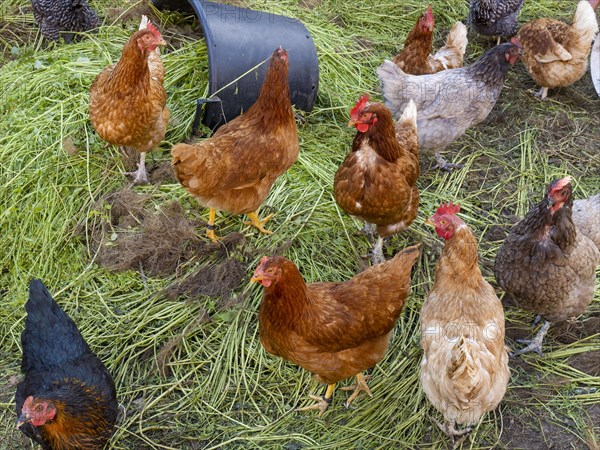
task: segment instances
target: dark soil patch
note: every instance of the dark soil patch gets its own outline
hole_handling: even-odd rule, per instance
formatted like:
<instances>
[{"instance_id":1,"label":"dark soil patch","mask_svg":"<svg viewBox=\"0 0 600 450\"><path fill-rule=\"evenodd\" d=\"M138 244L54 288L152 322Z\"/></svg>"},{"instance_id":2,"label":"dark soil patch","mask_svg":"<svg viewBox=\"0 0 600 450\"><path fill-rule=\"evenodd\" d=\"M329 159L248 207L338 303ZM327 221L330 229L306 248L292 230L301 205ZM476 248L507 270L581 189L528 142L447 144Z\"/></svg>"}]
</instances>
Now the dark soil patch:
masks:
<instances>
[{"instance_id":1,"label":"dark soil patch","mask_svg":"<svg viewBox=\"0 0 600 450\"><path fill-rule=\"evenodd\" d=\"M164 295L170 300L174 300L183 296L194 297L202 295L206 295L216 297L227 298L231 292L241 284L246 276L246 267L242 262L234 258L229 258L224 261L213 266L202 267L195 273L174 285L170 286L164 291Z\"/></svg>"},{"instance_id":2,"label":"dark soil patch","mask_svg":"<svg viewBox=\"0 0 600 450\"><path fill-rule=\"evenodd\" d=\"M150 196L139 194L127 189L109 194L98 201L96 209L100 214L91 219L87 227L87 232L92 254L96 255L96 262L102 266L112 270L143 270L154 276L169 275L176 273L180 265L200 254L204 254L212 249L211 245L201 240L196 234L196 227L204 224L200 222L193 222L187 219L181 206L177 203L166 204L159 211L144 207Z\"/></svg>"}]
</instances>

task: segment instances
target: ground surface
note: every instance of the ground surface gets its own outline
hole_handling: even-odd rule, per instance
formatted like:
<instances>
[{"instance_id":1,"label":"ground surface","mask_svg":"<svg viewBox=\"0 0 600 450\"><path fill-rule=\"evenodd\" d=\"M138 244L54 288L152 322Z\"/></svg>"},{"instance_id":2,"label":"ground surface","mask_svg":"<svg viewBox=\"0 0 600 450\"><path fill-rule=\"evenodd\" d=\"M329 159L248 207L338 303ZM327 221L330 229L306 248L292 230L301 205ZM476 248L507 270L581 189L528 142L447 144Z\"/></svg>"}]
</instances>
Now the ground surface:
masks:
<instances>
[{"instance_id":1,"label":"ground surface","mask_svg":"<svg viewBox=\"0 0 600 450\"><path fill-rule=\"evenodd\" d=\"M429 418L439 416L428 403L417 381L421 354L417 327L422 300L432 285L434 265L444 244L423 223L442 200L460 202L465 220L478 236L483 274L493 283L492 267L495 254L509 228L540 198L547 181L572 174L577 198L593 194L600 189L600 104L588 74L574 86L550 91L550 99L542 103L531 95L535 86L520 63L510 72L500 100L486 121L470 131L448 149L447 157L466 166L450 175L430 170L431 157L422 158L420 215L408 231L387 244L388 255L408 245L421 242L423 254L413 273L413 291L385 359L372 370L374 399L359 398L351 411L343 408L344 393L339 391L323 419L293 409L306 403L307 394L323 391L305 371L264 353L257 336L257 313L261 292L247 283L262 254L280 253L296 261L308 281L346 279L365 266L366 239L358 232L362 224L337 209L331 192L333 175L349 148L354 130L347 129L348 111L363 91L379 98L375 67L396 51L426 5L416 1L341 2L337 0L240 1L235 3L299 18L306 24L316 42L320 61L320 93L315 109L300 122L301 154L298 162L277 182L262 211L276 213L269 226L274 236L259 236L237 216L218 215L218 232L226 238L223 245L211 245L203 235L206 215L170 175L168 149L189 136L196 98L206 95L208 56L192 16L163 14L154 17L169 44L164 56L172 118L164 144L150 158L152 185L130 189L121 173L129 163L116 148L103 145L87 119L87 95L92 78L106 65L116 60L127 37L136 29L143 6L116 0L90 0L104 21L100 30L71 46L50 44L41 40L28 1L8 0L0 5L0 407L0 449L28 448L30 444L15 428L14 393L18 379L27 284L32 277L41 277L115 377L123 412L111 449L286 448L446 448L446 440ZM598 449L600 444L600 291L597 287L595 302L576 322L553 325L545 342L545 355L511 359L511 379L505 399L462 444L462 448ZM441 43L453 21L466 18L466 1L438 0L431 3L436 17L436 43ZM574 11L574 1L528 0L519 20L551 16L569 21ZM533 315L506 305L507 344L531 335ZM475 60L492 42L469 34L468 62Z\"/></svg>"}]
</instances>

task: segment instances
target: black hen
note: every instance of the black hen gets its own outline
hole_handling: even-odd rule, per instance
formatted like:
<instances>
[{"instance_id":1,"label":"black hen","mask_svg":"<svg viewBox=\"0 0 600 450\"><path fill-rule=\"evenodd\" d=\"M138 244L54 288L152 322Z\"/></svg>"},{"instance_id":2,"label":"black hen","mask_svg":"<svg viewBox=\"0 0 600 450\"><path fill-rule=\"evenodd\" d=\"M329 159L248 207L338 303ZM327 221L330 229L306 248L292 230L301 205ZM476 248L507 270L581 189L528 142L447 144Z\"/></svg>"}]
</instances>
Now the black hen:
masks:
<instances>
[{"instance_id":1,"label":"black hen","mask_svg":"<svg viewBox=\"0 0 600 450\"><path fill-rule=\"evenodd\" d=\"M492 36L498 36L498 43L500 43L500 38L513 35L517 32L518 24L517 20L519 12L523 4L524 0L470 0L470 9L468 19L468 23L473 31L483 35Z\"/></svg>"},{"instance_id":2,"label":"black hen","mask_svg":"<svg viewBox=\"0 0 600 450\"><path fill-rule=\"evenodd\" d=\"M74 35L68 32L84 32L99 26L99 20L94 10L88 5L87 0L31 0L35 19L39 26L43 35L49 40L58 41L60 31L66 43L72 42Z\"/></svg>"},{"instance_id":3,"label":"black hen","mask_svg":"<svg viewBox=\"0 0 600 450\"><path fill-rule=\"evenodd\" d=\"M16 392L17 426L24 434L41 444L45 450L80 449L102 449L112 434L118 413L115 386L112 378L103 364L91 350L79 332L75 324L53 299L41 281L32 279L29 289L29 300L25 306L28 315L21 338L23 350L21 370L25 375Z\"/></svg>"}]
</instances>

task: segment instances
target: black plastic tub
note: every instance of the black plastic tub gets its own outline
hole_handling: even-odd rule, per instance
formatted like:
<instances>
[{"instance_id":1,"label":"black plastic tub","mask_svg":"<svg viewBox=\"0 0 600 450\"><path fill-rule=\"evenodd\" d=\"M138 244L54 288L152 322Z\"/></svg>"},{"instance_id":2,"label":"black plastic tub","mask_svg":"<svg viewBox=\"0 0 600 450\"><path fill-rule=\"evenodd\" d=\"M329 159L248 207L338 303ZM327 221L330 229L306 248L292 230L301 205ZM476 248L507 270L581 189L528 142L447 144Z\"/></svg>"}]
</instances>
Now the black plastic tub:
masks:
<instances>
[{"instance_id":1,"label":"black plastic tub","mask_svg":"<svg viewBox=\"0 0 600 450\"><path fill-rule=\"evenodd\" d=\"M194 0L152 0L156 7L189 11L191 7L199 19L204 32L208 51L209 73L209 99L199 99L199 105L206 104L202 122L213 130L247 110L257 99L268 65L268 59L276 48L282 46L288 53L291 100L296 108L309 112L312 108L317 97L319 71L317 54L313 40L305 26L296 19L271 13L267 11L258 11L224 4ZM196 119L198 124L201 109L199 106ZM266 62L253 70L251 69L264 61Z\"/></svg>"}]
</instances>

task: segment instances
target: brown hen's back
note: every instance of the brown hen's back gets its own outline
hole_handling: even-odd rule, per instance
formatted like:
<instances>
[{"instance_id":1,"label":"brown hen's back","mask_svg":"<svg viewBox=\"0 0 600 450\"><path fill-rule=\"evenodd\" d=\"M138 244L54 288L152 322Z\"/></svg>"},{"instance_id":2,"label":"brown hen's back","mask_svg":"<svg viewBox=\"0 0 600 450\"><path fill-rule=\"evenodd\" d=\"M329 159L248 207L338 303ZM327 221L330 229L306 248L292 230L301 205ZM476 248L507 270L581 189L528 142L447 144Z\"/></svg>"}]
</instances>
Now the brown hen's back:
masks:
<instances>
[{"instance_id":1,"label":"brown hen's back","mask_svg":"<svg viewBox=\"0 0 600 450\"><path fill-rule=\"evenodd\" d=\"M410 271L419 255L418 247L409 247L387 262L372 267L343 283L314 283L307 285L295 265L290 261L281 257L269 258L267 265L281 269L281 278L265 289L259 312L259 331L261 342L268 352L292 362L315 374L320 382L331 384L355 375L379 362L383 357L387 348L391 332L405 304L410 288Z\"/></svg>"},{"instance_id":2,"label":"brown hen's back","mask_svg":"<svg viewBox=\"0 0 600 450\"><path fill-rule=\"evenodd\" d=\"M591 240L577 231L572 219L572 191L570 191L568 201L552 215L548 196L530 211L522 221L514 225L498 252L495 263L494 271L497 282L518 307L535 312L551 322L561 321L582 314L593 299L595 286L595 270L600 262L600 252Z\"/></svg>"},{"instance_id":3,"label":"brown hen's back","mask_svg":"<svg viewBox=\"0 0 600 450\"><path fill-rule=\"evenodd\" d=\"M163 86L164 70L160 56L154 53L153 49L145 49L146 41L158 38L163 43L160 33L147 29L135 32L125 45L120 59L115 65L105 68L96 78L90 87L90 118L95 129L102 139L114 145L131 147L140 152L146 152L157 146L164 138L169 117L169 111L166 107L167 94Z\"/></svg>"},{"instance_id":4,"label":"brown hen's back","mask_svg":"<svg viewBox=\"0 0 600 450\"><path fill-rule=\"evenodd\" d=\"M594 35L598 32L598 25L593 6L586 0L581 0L578 5L573 24L569 25L555 19L536 19L525 24L519 31L517 35L523 47L523 54L522 61L535 82L541 86L548 88L568 86L581 78L587 70L588 65L587 61Z\"/></svg>"},{"instance_id":5,"label":"brown hen's back","mask_svg":"<svg viewBox=\"0 0 600 450\"><path fill-rule=\"evenodd\" d=\"M337 171L334 180L334 193L337 204L348 213L361 218L367 222L375 224L380 235L385 236L404 230L412 223L416 216L418 209L419 196L416 182L420 172L418 156L418 142L416 122L417 112L413 101L407 105L401 118L395 123L389 110L382 104L368 102L359 112L375 115L377 121L365 132L357 131L351 151Z\"/></svg>"},{"instance_id":6,"label":"brown hen's back","mask_svg":"<svg viewBox=\"0 0 600 450\"><path fill-rule=\"evenodd\" d=\"M281 48L274 52L258 99L247 112L221 127L211 138L192 144L177 144L172 149L172 162L177 178L188 192L196 197L205 206L238 214L256 211L266 198L275 180L281 175L298 159L299 145L296 125L290 99L287 53Z\"/></svg>"}]
</instances>

